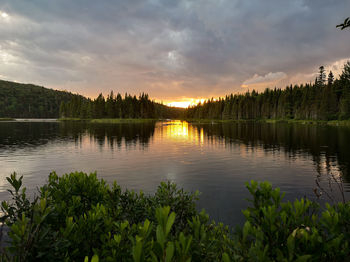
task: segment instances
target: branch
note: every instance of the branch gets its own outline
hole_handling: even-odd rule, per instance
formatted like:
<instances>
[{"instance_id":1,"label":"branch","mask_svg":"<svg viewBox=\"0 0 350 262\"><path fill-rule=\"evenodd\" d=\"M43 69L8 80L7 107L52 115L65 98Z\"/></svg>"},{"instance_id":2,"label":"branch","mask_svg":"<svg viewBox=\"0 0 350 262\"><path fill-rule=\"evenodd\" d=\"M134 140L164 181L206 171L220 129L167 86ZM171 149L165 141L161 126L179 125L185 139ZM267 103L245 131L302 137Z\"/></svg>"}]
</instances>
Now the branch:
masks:
<instances>
[{"instance_id":1,"label":"branch","mask_svg":"<svg viewBox=\"0 0 350 262\"><path fill-rule=\"evenodd\" d=\"M346 29L344 28L350 27L350 17L349 17L345 19L343 24L340 24L336 26L338 28L339 26L341 30Z\"/></svg>"}]
</instances>

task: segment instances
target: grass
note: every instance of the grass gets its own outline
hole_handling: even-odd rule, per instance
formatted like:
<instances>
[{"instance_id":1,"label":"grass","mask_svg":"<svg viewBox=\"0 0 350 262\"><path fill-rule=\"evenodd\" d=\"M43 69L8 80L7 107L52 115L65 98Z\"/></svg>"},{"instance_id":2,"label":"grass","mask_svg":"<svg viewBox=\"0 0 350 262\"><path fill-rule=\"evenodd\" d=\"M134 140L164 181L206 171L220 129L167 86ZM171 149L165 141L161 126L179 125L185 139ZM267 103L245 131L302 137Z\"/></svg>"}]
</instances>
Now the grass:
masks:
<instances>
[{"instance_id":1,"label":"grass","mask_svg":"<svg viewBox=\"0 0 350 262\"><path fill-rule=\"evenodd\" d=\"M86 121L92 123L114 124L123 123L143 123L152 121L156 121L159 119L141 119L137 118L137 119L128 118L122 119L124 118L116 118L110 119L112 118L91 119L72 118L60 118L59 121Z\"/></svg>"},{"instance_id":2,"label":"grass","mask_svg":"<svg viewBox=\"0 0 350 262\"><path fill-rule=\"evenodd\" d=\"M118 118L116 119L91 119L90 122L93 123L106 123L110 124L125 123L142 123L154 121L157 121L157 119L138 119L140 118L134 119L122 119Z\"/></svg>"},{"instance_id":3,"label":"grass","mask_svg":"<svg viewBox=\"0 0 350 262\"><path fill-rule=\"evenodd\" d=\"M301 124L321 125L340 126L350 126L350 120L332 120L328 121L324 120L310 120L288 119L250 119L246 120L242 119L238 120L229 119L225 120L215 119L184 119L187 121L193 123L245 123L249 122L264 123L268 123L272 124L281 123L287 123L294 124L292 123Z\"/></svg>"},{"instance_id":4,"label":"grass","mask_svg":"<svg viewBox=\"0 0 350 262\"><path fill-rule=\"evenodd\" d=\"M205 123L203 124L212 123L229 123L246 122L255 122L258 120L242 120L244 119L239 120L227 119L228 120L214 119L182 119L190 123Z\"/></svg>"},{"instance_id":5,"label":"grass","mask_svg":"<svg viewBox=\"0 0 350 262\"><path fill-rule=\"evenodd\" d=\"M16 119L13 118L0 118L0 121L12 121Z\"/></svg>"},{"instance_id":6,"label":"grass","mask_svg":"<svg viewBox=\"0 0 350 262\"><path fill-rule=\"evenodd\" d=\"M350 120L331 120L333 121L328 121L327 123L328 125L337 126L350 126Z\"/></svg>"},{"instance_id":7,"label":"grass","mask_svg":"<svg viewBox=\"0 0 350 262\"><path fill-rule=\"evenodd\" d=\"M88 119L74 118L60 118L57 120L62 121L84 121Z\"/></svg>"},{"instance_id":8,"label":"grass","mask_svg":"<svg viewBox=\"0 0 350 262\"><path fill-rule=\"evenodd\" d=\"M329 120L331 121L323 120L308 120L290 119L266 119L264 120L260 120L266 123L293 123L302 124L321 125L342 126L350 126L350 120Z\"/></svg>"}]
</instances>

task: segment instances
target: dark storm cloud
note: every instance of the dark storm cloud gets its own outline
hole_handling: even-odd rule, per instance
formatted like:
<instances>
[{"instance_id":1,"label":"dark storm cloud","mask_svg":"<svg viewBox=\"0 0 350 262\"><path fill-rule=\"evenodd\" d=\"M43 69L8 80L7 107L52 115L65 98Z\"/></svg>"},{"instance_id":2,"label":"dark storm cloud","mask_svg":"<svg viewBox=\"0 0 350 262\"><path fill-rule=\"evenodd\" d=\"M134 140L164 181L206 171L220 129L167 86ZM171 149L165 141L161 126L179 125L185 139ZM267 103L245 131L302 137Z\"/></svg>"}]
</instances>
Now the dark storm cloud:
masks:
<instances>
[{"instance_id":1,"label":"dark storm cloud","mask_svg":"<svg viewBox=\"0 0 350 262\"><path fill-rule=\"evenodd\" d=\"M350 1L303 0L285 1L278 0L254 1L217 0L197 1L150 0L146 1L113 1L61 0L53 1L35 0L29 1L7 0L0 3L0 77L18 81L38 83L49 87L62 88L94 96L100 91L107 92L112 89L123 92L139 93L145 91L158 98L201 97L214 96L244 90L241 86L252 86L283 85L291 81L308 80L321 64L331 66L334 62L350 57L349 48L350 33L337 30L334 26L349 15Z\"/></svg>"}]
</instances>

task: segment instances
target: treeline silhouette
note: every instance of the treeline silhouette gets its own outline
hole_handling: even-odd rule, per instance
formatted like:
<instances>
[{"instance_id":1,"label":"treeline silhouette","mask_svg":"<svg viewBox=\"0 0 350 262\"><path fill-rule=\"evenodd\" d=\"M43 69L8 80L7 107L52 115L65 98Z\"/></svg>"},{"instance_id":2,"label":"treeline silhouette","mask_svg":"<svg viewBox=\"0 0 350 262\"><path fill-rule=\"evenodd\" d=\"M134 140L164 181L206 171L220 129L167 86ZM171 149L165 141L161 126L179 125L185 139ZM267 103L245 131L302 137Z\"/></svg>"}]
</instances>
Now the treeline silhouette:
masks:
<instances>
[{"instance_id":1,"label":"treeline silhouette","mask_svg":"<svg viewBox=\"0 0 350 262\"><path fill-rule=\"evenodd\" d=\"M88 118L179 118L183 113L184 109L165 106L150 100L147 94L142 94L138 97L127 94L123 97L119 94L115 95L111 91L106 100L101 93L96 99L92 100L80 95L71 93L66 91L59 91L31 84L25 84L0 80L0 118L57 118L61 117Z\"/></svg>"},{"instance_id":2,"label":"treeline silhouette","mask_svg":"<svg viewBox=\"0 0 350 262\"><path fill-rule=\"evenodd\" d=\"M59 108L62 101L66 102L70 101L75 97L80 99L84 99L82 96L73 94L69 92L50 89L30 84L24 84L0 80L0 117L23 118L57 118L59 115Z\"/></svg>"},{"instance_id":3,"label":"treeline silhouette","mask_svg":"<svg viewBox=\"0 0 350 262\"><path fill-rule=\"evenodd\" d=\"M62 101L60 108L60 118L80 118L84 119L99 118L138 118L145 119L168 118L179 118L182 113L183 113L184 109L166 106L162 104L150 100L148 95L143 93L138 98L127 93L123 98L119 92L116 96L112 91L106 98L101 94L94 100L77 97L73 97L73 99L67 103Z\"/></svg>"},{"instance_id":4,"label":"treeline silhouette","mask_svg":"<svg viewBox=\"0 0 350 262\"><path fill-rule=\"evenodd\" d=\"M350 119L350 61L345 64L339 79L335 79L334 74L330 71L327 78L323 65L319 69L319 74L314 83L311 84L288 86L284 90L278 88L272 89L267 89L263 92L259 93L254 90L243 94L232 94L217 100L211 99L192 107L188 108L185 112L185 118L192 119L230 119L234 120L249 119L304 119L321 120Z\"/></svg>"}]
</instances>

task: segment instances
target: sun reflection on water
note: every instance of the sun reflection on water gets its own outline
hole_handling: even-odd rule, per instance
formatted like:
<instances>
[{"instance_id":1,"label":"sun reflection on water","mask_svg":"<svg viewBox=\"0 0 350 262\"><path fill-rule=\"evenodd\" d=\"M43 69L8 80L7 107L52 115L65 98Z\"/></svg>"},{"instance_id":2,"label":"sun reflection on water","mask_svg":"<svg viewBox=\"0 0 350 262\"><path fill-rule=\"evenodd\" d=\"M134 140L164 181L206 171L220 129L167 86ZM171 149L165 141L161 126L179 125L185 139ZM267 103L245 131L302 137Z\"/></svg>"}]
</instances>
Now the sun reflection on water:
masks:
<instances>
[{"instance_id":1,"label":"sun reflection on water","mask_svg":"<svg viewBox=\"0 0 350 262\"><path fill-rule=\"evenodd\" d=\"M172 140L182 140L188 142L192 142L198 144L203 144L204 142L204 133L203 128L198 129L193 126L187 122L185 121L177 120L173 120L175 121L164 122L160 124L161 126L161 132L163 137Z\"/></svg>"},{"instance_id":2,"label":"sun reflection on water","mask_svg":"<svg viewBox=\"0 0 350 262\"><path fill-rule=\"evenodd\" d=\"M164 125L162 125L166 127L166 135L169 137L175 137L173 138L179 137L183 137L185 138L189 136L189 127L187 122L179 121L173 121L169 123Z\"/></svg>"}]
</instances>

